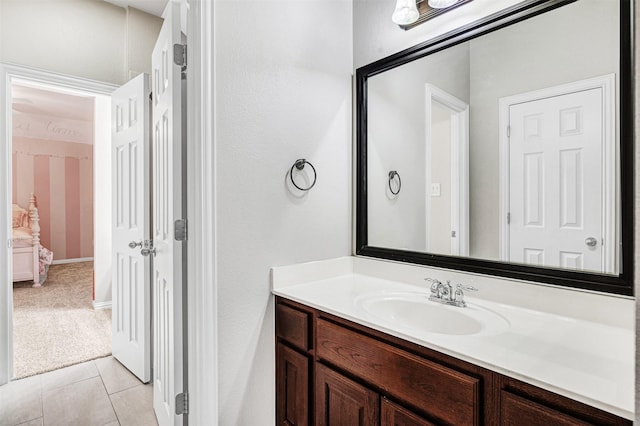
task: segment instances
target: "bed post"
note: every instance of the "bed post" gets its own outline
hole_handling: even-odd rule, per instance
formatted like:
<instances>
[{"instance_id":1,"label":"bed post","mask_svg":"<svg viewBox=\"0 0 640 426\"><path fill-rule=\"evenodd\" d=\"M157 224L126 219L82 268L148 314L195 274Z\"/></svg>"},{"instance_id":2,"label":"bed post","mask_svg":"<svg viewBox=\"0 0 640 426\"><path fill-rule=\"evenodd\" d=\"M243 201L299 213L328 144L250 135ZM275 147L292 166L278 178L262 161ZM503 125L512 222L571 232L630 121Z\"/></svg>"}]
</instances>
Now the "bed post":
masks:
<instances>
[{"instance_id":1,"label":"bed post","mask_svg":"<svg viewBox=\"0 0 640 426\"><path fill-rule=\"evenodd\" d=\"M40 263L39 259L40 239L40 233L39 216L37 206L37 201L35 196L32 192L30 195L29 209L28 207L33 241L33 287L41 287L39 269Z\"/></svg>"}]
</instances>

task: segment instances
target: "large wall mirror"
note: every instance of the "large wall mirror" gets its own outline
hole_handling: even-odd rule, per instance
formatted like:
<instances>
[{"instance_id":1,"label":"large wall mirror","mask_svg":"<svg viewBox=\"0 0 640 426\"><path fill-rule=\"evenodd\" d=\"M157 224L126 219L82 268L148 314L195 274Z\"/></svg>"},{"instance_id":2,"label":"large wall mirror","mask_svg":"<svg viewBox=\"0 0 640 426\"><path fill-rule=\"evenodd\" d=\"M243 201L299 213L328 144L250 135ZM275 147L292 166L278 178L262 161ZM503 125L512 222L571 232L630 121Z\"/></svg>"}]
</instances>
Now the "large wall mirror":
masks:
<instances>
[{"instance_id":1,"label":"large wall mirror","mask_svg":"<svg viewBox=\"0 0 640 426\"><path fill-rule=\"evenodd\" d=\"M357 69L357 254L626 295L633 295L633 159L632 2L628 0L541 0L521 2L500 13L361 68Z\"/></svg>"}]
</instances>

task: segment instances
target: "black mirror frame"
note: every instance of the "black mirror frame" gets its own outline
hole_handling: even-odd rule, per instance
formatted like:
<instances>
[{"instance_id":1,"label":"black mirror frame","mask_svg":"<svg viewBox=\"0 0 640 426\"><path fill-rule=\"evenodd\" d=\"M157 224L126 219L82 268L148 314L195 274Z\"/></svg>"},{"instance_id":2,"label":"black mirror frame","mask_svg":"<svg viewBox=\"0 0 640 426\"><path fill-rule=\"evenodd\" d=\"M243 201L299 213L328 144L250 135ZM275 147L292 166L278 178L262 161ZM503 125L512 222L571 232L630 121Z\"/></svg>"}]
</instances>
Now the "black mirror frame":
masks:
<instances>
[{"instance_id":1,"label":"black mirror frame","mask_svg":"<svg viewBox=\"0 0 640 426\"><path fill-rule=\"evenodd\" d=\"M367 150L367 84L368 78L404 64L545 12L579 0L528 0L480 20L357 69L356 74L356 180L356 255L392 260L509 278L630 296L634 295L634 154L634 112L633 45L632 36L634 11L632 0L620 0L620 97L619 101L620 139L620 208L622 253L621 258L622 270L617 276L548 268L544 268L471 258L450 256L369 246L368 241Z\"/></svg>"}]
</instances>

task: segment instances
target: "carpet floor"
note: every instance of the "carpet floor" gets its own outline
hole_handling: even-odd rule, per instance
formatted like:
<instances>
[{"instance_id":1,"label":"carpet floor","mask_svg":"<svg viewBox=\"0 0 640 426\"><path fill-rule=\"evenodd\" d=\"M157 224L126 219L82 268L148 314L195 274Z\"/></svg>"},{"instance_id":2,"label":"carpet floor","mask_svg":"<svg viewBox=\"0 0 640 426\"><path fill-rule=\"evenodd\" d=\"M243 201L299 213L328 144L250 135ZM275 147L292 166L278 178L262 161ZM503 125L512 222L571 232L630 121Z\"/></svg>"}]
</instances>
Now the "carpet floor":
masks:
<instances>
[{"instance_id":1,"label":"carpet floor","mask_svg":"<svg viewBox=\"0 0 640 426\"><path fill-rule=\"evenodd\" d=\"M93 262L82 262L79 263L51 265L47 279L41 288L32 288L30 282L15 282L13 290L13 332L14 378L21 378L57 369L111 354L111 309L95 310L92 305L92 282Z\"/></svg>"}]
</instances>

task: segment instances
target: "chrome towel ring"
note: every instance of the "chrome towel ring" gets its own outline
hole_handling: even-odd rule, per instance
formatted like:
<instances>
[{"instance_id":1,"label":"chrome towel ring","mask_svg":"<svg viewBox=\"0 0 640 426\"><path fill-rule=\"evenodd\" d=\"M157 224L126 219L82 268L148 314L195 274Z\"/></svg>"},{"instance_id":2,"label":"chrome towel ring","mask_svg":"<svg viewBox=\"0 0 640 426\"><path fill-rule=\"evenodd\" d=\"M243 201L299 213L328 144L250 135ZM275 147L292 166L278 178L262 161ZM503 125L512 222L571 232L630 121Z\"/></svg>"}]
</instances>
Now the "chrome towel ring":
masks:
<instances>
[{"instance_id":1,"label":"chrome towel ring","mask_svg":"<svg viewBox=\"0 0 640 426\"><path fill-rule=\"evenodd\" d=\"M315 167L311 163L305 159L298 159L292 166L289 173L290 179L293 185L298 189L302 191L307 191L311 189L315 184L317 179L317 175ZM313 180L311 184L306 188L298 186L294 180L293 175L294 168L300 171L304 169L306 163L312 168L313 174Z\"/></svg>"},{"instance_id":2,"label":"chrome towel ring","mask_svg":"<svg viewBox=\"0 0 640 426\"><path fill-rule=\"evenodd\" d=\"M401 189L401 180L400 176L398 172L394 170L393 170L389 172L388 184L389 188L389 189L393 195L398 195ZM397 183L398 181L397 189L395 192L392 187L392 182L397 176Z\"/></svg>"}]
</instances>

